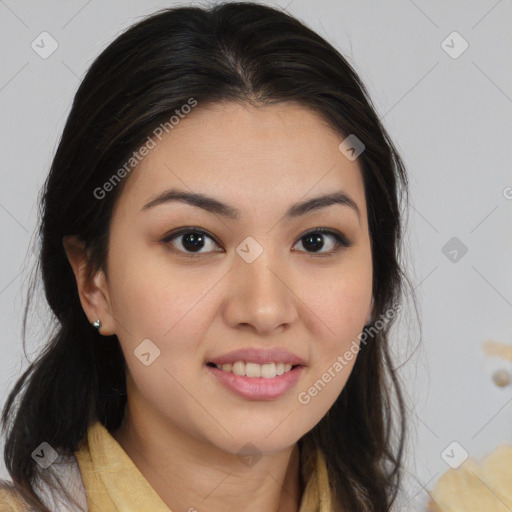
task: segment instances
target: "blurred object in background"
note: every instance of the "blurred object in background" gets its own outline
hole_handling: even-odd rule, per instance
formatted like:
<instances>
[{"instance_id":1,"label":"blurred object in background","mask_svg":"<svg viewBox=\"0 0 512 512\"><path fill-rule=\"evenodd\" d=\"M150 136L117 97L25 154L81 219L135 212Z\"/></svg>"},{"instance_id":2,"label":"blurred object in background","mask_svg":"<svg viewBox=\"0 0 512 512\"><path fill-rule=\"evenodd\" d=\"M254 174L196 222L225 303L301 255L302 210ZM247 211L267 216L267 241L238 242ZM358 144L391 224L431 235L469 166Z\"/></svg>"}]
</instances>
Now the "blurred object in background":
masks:
<instances>
[{"instance_id":1,"label":"blurred object in background","mask_svg":"<svg viewBox=\"0 0 512 512\"><path fill-rule=\"evenodd\" d=\"M485 341L482 346L484 353L490 356L494 356L502 358L512 362L512 345L508 345L504 343L491 341Z\"/></svg>"},{"instance_id":2,"label":"blurred object in background","mask_svg":"<svg viewBox=\"0 0 512 512\"><path fill-rule=\"evenodd\" d=\"M430 512L510 512L512 508L512 445L502 445L486 457L482 465L477 464L473 459L469 458L457 469L451 469L441 476L435 486L434 490L430 492L431 499L428 510Z\"/></svg>"},{"instance_id":3,"label":"blurred object in background","mask_svg":"<svg viewBox=\"0 0 512 512\"><path fill-rule=\"evenodd\" d=\"M428 512L512 512L512 444L503 444L488 455L480 466L474 459L468 458L458 469L450 469L439 478L433 490L429 492L431 499L428 506ZM512 346L500 342L486 341L482 346L484 353L489 356L494 356L512 362ZM512 372L504 368L493 371L492 380L497 387L506 388L512 384ZM512 424L509 432L512 436Z\"/></svg>"}]
</instances>

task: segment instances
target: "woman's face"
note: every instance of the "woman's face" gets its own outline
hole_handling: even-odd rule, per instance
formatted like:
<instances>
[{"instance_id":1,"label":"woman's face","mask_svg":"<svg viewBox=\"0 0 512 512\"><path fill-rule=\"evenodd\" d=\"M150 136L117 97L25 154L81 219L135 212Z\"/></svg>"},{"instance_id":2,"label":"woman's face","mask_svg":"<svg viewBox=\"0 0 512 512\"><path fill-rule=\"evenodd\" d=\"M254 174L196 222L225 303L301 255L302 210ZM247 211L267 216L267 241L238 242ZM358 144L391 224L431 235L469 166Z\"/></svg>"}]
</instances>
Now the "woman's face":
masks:
<instances>
[{"instance_id":1,"label":"woman's face","mask_svg":"<svg viewBox=\"0 0 512 512\"><path fill-rule=\"evenodd\" d=\"M128 178L112 217L105 289L109 305L99 318L117 334L127 362L130 410L148 422L236 454L249 441L262 453L280 450L294 443L321 420L343 389L356 360L344 354L357 352L358 338L372 309L372 263L363 180L358 162L347 159L338 148L343 139L310 110L292 102L258 108L231 102L203 108L199 105L152 149ZM213 367L211 362L242 348L254 352L234 356L235 360L266 364L236 365L238 372L262 372L271 378L242 376ZM324 207L296 208L291 216L286 214L293 206L321 196L341 193L350 197L359 209L337 202ZM169 190L208 196L211 209L176 200L151 202ZM283 350L295 355L303 365L274 378L272 373L286 369L271 362L294 362ZM334 235L315 233L321 227L348 239L350 247L338 246ZM213 210L218 201L229 206ZM171 239L171 235L183 227L188 228ZM237 209L238 217L225 215Z\"/></svg>"}]
</instances>

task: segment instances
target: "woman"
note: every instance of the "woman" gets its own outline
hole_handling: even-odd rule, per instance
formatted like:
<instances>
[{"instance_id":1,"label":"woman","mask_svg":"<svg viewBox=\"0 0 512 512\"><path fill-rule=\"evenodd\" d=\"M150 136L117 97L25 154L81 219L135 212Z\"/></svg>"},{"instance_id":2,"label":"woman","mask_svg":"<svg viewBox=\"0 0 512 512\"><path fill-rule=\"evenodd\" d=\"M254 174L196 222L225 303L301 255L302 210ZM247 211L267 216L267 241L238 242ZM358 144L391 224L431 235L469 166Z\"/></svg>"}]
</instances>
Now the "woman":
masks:
<instances>
[{"instance_id":1,"label":"woman","mask_svg":"<svg viewBox=\"0 0 512 512\"><path fill-rule=\"evenodd\" d=\"M388 331L399 308L405 277L398 260L402 233L400 203L408 185L403 164L374 110L365 87L345 59L321 37L284 12L254 3L231 3L206 8L184 7L162 10L131 27L104 50L90 68L78 90L45 186L41 207L41 269L47 299L59 323L47 347L16 383L4 407L5 461L14 486L6 483L2 498L7 509L118 511L138 510L322 511L390 511L399 490L405 426L404 403L389 353Z\"/></svg>"}]
</instances>

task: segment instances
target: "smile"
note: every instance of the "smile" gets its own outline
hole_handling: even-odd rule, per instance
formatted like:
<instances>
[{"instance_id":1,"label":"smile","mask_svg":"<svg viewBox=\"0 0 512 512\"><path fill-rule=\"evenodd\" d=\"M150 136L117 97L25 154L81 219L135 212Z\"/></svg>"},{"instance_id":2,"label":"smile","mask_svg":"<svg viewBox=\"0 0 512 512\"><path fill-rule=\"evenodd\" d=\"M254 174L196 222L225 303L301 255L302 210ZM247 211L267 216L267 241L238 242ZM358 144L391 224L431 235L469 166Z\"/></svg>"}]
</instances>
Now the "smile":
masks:
<instances>
[{"instance_id":1,"label":"smile","mask_svg":"<svg viewBox=\"0 0 512 512\"><path fill-rule=\"evenodd\" d=\"M234 374L240 376L245 376L251 378L261 378L271 379L288 372L292 370L293 366L291 363L276 363L272 362L263 364L254 363L252 362L236 361L234 364L228 363L220 365L215 365L216 368L225 372Z\"/></svg>"},{"instance_id":2,"label":"smile","mask_svg":"<svg viewBox=\"0 0 512 512\"><path fill-rule=\"evenodd\" d=\"M285 363L268 363L260 364L248 362L237 361L234 363L225 363L220 366L213 363L209 363L205 366L213 375L216 381L233 393L246 399L257 400L275 400L296 386L301 374L306 368L301 365L293 365Z\"/></svg>"}]
</instances>

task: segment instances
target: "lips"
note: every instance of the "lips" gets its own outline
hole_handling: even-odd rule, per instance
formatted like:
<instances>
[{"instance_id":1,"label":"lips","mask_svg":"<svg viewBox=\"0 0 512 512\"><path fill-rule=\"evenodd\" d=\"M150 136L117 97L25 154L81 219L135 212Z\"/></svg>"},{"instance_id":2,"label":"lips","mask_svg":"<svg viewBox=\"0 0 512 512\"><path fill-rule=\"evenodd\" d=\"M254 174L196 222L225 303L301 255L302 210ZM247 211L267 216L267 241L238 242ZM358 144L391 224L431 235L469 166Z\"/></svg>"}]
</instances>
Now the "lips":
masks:
<instances>
[{"instance_id":1,"label":"lips","mask_svg":"<svg viewBox=\"0 0 512 512\"><path fill-rule=\"evenodd\" d=\"M219 366L226 364L232 364L241 361L245 363L254 363L261 365L268 363L282 364L286 364L305 366L305 361L297 355L284 349L274 348L265 349L257 348L248 348L244 349L240 349L218 356L211 358L206 362Z\"/></svg>"},{"instance_id":2,"label":"lips","mask_svg":"<svg viewBox=\"0 0 512 512\"><path fill-rule=\"evenodd\" d=\"M265 349L259 348L251 348L239 349L207 360L206 366L209 371L221 385L237 395L246 399L257 400L272 400L276 399L297 385L299 379L306 366L304 359L288 350L274 347Z\"/></svg>"},{"instance_id":3,"label":"lips","mask_svg":"<svg viewBox=\"0 0 512 512\"><path fill-rule=\"evenodd\" d=\"M225 371L212 364L208 364L207 369L220 384L234 394L249 400L275 400L284 395L297 385L297 383L302 373L306 368L300 365L293 366L290 370L285 372L280 375L263 377L248 377Z\"/></svg>"}]
</instances>

